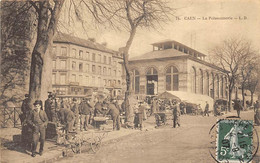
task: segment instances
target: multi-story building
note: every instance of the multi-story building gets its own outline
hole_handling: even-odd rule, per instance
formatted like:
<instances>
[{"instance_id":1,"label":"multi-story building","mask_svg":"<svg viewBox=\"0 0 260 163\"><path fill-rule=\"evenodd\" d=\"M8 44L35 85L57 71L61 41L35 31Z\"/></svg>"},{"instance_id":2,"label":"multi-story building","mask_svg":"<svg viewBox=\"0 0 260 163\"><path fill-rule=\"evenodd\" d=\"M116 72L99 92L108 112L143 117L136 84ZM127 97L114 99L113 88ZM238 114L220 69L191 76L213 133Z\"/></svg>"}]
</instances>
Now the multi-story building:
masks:
<instances>
[{"instance_id":1,"label":"multi-story building","mask_svg":"<svg viewBox=\"0 0 260 163\"><path fill-rule=\"evenodd\" d=\"M170 40L152 44L153 46L153 51L147 53L133 58L130 58L129 65L132 77L131 83L132 85L132 92L136 94L147 95L156 95L165 91L180 91L194 93L198 94L207 95L215 99L227 97L227 78L225 74L225 70L221 69L221 68L209 63L205 59L206 55L203 54L191 48L176 41Z\"/></svg>"},{"instance_id":2,"label":"multi-story building","mask_svg":"<svg viewBox=\"0 0 260 163\"><path fill-rule=\"evenodd\" d=\"M62 33L57 33L54 39L53 44L53 49L52 49L54 57L53 62L53 71L52 78L53 92L59 95L86 95L91 93L94 91L102 91L106 89L114 96L120 94L122 87L122 56L120 56L118 52L108 49L105 44L100 44L96 43L94 39L85 40L78 38Z\"/></svg>"}]
</instances>

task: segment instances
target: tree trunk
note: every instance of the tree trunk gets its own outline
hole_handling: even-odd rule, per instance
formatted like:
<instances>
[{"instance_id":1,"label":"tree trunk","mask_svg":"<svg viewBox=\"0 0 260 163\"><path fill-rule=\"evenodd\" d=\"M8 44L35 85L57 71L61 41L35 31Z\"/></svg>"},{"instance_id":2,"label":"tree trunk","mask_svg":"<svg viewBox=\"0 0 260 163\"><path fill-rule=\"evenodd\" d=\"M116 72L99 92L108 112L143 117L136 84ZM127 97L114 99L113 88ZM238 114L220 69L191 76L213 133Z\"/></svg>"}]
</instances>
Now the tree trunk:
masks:
<instances>
[{"instance_id":1,"label":"tree trunk","mask_svg":"<svg viewBox=\"0 0 260 163\"><path fill-rule=\"evenodd\" d=\"M123 53L124 65L126 73L126 83L127 89L125 93L125 103L126 105L126 101L129 97L130 93L130 83L131 85L130 74L128 64L129 54L129 50L136 32L136 28L132 28L130 34L130 35L125 47L124 48ZM134 116L130 114L133 113L133 109L132 111L131 108L132 110L131 103L129 107L124 107L129 110L126 111L126 120L127 122L131 121L132 118L130 117Z\"/></svg>"},{"instance_id":2,"label":"tree trunk","mask_svg":"<svg viewBox=\"0 0 260 163\"><path fill-rule=\"evenodd\" d=\"M243 83L242 85L242 89L241 87L242 93L242 105L244 108L245 110L246 108L245 95L245 89Z\"/></svg>"},{"instance_id":3,"label":"tree trunk","mask_svg":"<svg viewBox=\"0 0 260 163\"><path fill-rule=\"evenodd\" d=\"M44 62L44 56L48 48L50 43L52 42L54 34L55 34L57 24L60 14L60 12L64 2L64 0L55 0L55 5L50 14L48 7L50 7L49 6L47 1L39 1L38 9L36 10L38 14L38 18L37 35L36 43L33 50L32 55L31 63L30 80L29 92L30 102L31 106L36 99L41 99L41 89L42 73Z\"/></svg>"},{"instance_id":4,"label":"tree trunk","mask_svg":"<svg viewBox=\"0 0 260 163\"><path fill-rule=\"evenodd\" d=\"M229 89L229 90L228 94L229 92L228 100L228 110L229 112L233 109L231 109L232 105L232 89Z\"/></svg>"},{"instance_id":5,"label":"tree trunk","mask_svg":"<svg viewBox=\"0 0 260 163\"><path fill-rule=\"evenodd\" d=\"M253 98L254 92L250 91L251 95L250 107L251 106L253 106Z\"/></svg>"}]
</instances>

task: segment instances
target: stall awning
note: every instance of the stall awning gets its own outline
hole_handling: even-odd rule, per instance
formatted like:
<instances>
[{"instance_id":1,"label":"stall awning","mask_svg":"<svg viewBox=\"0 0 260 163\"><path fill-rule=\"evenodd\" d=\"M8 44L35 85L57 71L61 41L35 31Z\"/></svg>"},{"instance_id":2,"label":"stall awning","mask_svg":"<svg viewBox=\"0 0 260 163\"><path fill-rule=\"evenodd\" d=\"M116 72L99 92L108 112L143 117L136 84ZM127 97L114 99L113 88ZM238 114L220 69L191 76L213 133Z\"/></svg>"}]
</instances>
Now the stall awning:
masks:
<instances>
[{"instance_id":1,"label":"stall awning","mask_svg":"<svg viewBox=\"0 0 260 163\"><path fill-rule=\"evenodd\" d=\"M206 95L196 94L187 92L177 91L166 91L158 95L158 98L161 99L171 99L178 100L184 102L195 104L200 104L202 109L204 110L205 109L206 101L207 101L209 105L209 109L212 110L213 110L214 101L213 98L210 97Z\"/></svg>"}]
</instances>

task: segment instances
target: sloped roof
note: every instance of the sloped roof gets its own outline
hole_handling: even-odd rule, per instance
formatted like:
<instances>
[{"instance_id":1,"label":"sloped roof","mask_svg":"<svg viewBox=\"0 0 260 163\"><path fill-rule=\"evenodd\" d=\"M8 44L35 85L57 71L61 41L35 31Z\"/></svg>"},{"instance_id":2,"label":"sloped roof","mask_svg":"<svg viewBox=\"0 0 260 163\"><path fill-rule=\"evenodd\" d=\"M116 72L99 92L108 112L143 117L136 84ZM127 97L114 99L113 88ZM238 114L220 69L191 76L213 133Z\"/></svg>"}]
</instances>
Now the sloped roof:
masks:
<instances>
[{"instance_id":1,"label":"sloped roof","mask_svg":"<svg viewBox=\"0 0 260 163\"><path fill-rule=\"evenodd\" d=\"M101 51L110 53L115 54L116 52L116 51L109 49L103 45L89 40L83 39L73 36L71 36L71 35L59 32L58 31L54 37L53 42L69 43L81 46L88 48L89 48Z\"/></svg>"},{"instance_id":2,"label":"sloped roof","mask_svg":"<svg viewBox=\"0 0 260 163\"><path fill-rule=\"evenodd\" d=\"M167 49L165 50L157 50L146 53L140 56L133 57L129 59L130 61L141 60L158 59L167 58L183 56L190 56L187 54L182 52L175 49Z\"/></svg>"}]
</instances>

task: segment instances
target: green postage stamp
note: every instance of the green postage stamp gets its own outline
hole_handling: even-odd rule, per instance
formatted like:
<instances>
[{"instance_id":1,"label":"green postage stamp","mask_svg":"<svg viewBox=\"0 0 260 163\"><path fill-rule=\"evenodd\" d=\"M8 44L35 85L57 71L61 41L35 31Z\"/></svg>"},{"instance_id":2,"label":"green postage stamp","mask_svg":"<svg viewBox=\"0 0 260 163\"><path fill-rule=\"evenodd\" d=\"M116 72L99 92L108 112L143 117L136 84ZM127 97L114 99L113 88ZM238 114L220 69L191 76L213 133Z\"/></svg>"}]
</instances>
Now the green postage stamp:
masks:
<instances>
[{"instance_id":1,"label":"green postage stamp","mask_svg":"<svg viewBox=\"0 0 260 163\"><path fill-rule=\"evenodd\" d=\"M216 157L218 162L249 162L252 160L253 136L253 121L251 120L243 120L227 119L223 119L225 120L221 120L218 124L217 133L217 142L216 140L217 146Z\"/></svg>"}]
</instances>

